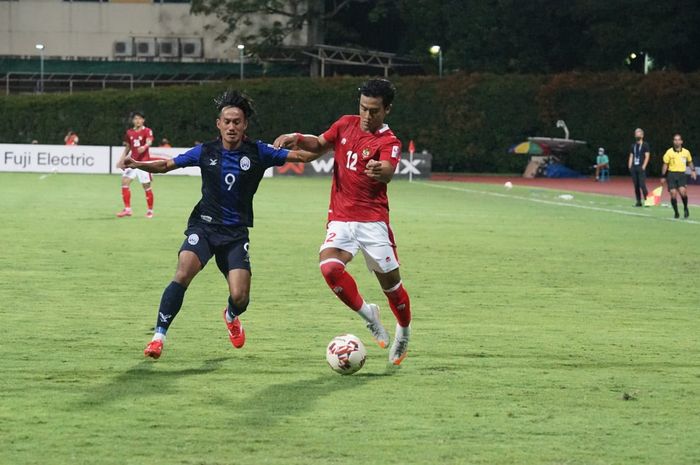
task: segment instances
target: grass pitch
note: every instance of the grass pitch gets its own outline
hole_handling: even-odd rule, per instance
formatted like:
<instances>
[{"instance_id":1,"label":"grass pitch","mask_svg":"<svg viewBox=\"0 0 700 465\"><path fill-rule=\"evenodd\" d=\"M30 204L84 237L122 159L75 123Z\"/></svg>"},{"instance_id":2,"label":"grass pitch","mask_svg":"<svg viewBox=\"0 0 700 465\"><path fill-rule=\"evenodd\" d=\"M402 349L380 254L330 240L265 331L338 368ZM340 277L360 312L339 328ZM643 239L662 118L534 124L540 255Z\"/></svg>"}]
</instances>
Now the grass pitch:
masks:
<instances>
[{"instance_id":1,"label":"grass pitch","mask_svg":"<svg viewBox=\"0 0 700 465\"><path fill-rule=\"evenodd\" d=\"M334 335L351 331L370 343L362 323L331 295L317 269L317 249L324 236L329 180L275 179L263 181L256 199L256 227L251 231L253 271L252 303L243 319L249 339L244 350L232 349L219 313L226 302L226 285L212 262L191 284L160 361L143 360L142 351L150 336L161 292L172 277L186 219L199 197L199 178L161 176L155 179L156 217L147 221L141 187L132 186L135 217L119 220L119 178L111 176L0 174L0 355L0 464L220 465L229 464L700 464L700 363L697 279L700 223L668 220L669 209L632 209L630 199L574 194L574 200L559 200L559 192L480 185L394 182L390 187L393 223L415 319L410 354L399 370L386 366L387 353L370 344L367 366L355 376L341 377L325 366L324 348ZM367 299L382 305L385 323L393 330L393 320L379 287L360 259L350 267Z\"/></svg>"}]
</instances>

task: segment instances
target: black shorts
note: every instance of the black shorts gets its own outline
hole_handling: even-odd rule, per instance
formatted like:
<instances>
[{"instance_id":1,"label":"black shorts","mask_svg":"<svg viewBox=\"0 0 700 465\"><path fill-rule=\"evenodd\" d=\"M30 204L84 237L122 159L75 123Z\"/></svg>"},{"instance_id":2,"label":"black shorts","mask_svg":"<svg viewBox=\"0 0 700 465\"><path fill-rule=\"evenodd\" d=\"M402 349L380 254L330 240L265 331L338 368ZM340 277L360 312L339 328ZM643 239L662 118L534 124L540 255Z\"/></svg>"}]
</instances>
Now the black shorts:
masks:
<instances>
[{"instance_id":1,"label":"black shorts","mask_svg":"<svg viewBox=\"0 0 700 465\"><path fill-rule=\"evenodd\" d=\"M195 253L199 259L203 268L211 258L215 255L217 266L226 277L231 269L243 269L251 271L250 265L248 227L230 227L211 225L191 225L185 232L186 238L181 247L180 252L187 250Z\"/></svg>"},{"instance_id":2,"label":"black shorts","mask_svg":"<svg viewBox=\"0 0 700 465\"><path fill-rule=\"evenodd\" d=\"M669 191L673 189L677 190L681 187L686 187L687 183L687 177L685 172L667 172L667 185Z\"/></svg>"}]
</instances>

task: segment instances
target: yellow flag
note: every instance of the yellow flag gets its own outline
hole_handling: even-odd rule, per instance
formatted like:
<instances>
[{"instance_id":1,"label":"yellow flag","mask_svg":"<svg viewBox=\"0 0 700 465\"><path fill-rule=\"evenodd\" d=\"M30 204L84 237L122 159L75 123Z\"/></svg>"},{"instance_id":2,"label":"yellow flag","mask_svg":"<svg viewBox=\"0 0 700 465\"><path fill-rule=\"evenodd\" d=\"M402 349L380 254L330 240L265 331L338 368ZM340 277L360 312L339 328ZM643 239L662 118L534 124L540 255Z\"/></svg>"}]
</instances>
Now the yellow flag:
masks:
<instances>
[{"instance_id":1,"label":"yellow flag","mask_svg":"<svg viewBox=\"0 0 700 465\"><path fill-rule=\"evenodd\" d=\"M645 201L645 206L656 206L660 205L661 201L661 197L663 192L663 186L659 186L659 187L653 190L647 197Z\"/></svg>"}]
</instances>

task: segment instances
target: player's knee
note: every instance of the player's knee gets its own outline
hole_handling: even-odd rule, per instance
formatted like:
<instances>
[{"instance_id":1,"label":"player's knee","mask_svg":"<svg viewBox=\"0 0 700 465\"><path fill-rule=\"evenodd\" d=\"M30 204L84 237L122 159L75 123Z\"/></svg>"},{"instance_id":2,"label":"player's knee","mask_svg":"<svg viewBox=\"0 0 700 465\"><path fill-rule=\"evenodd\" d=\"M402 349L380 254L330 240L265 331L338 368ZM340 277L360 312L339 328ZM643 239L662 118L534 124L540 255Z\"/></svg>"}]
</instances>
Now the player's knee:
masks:
<instances>
[{"instance_id":1,"label":"player's knee","mask_svg":"<svg viewBox=\"0 0 700 465\"><path fill-rule=\"evenodd\" d=\"M197 274L198 270L192 267L178 266L174 276L173 281L174 281L183 286L188 287L191 282Z\"/></svg>"},{"instance_id":2,"label":"player's knee","mask_svg":"<svg viewBox=\"0 0 700 465\"><path fill-rule=\"evenodd\" d=\"M242 313L247 307L249 303L249 296L248 292L242 291L233 291L230 295L231 302L235 308L239 310Z\"/></svg>"},{"instance_id":3,"label":"player's knee","mask_svg":"<svg viewBox=\"0 0 700 465\"><path fill-rule=\"evenodd\" d=\"M323 276L327 283L331 285L336 284L345 271L345 266L340 260L332 259L329 260L325 260L320 263L320 269Z\"/></svg>"}]
</instances>

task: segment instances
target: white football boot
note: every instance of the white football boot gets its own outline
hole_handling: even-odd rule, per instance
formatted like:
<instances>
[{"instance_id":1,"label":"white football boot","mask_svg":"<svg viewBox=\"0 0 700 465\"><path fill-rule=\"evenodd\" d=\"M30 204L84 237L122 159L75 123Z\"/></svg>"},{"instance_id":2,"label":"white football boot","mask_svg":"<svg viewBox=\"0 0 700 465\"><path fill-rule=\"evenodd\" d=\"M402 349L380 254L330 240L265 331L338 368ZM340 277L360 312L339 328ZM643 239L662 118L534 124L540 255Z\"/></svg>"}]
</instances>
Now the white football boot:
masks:
<instances>
[{"instance_id":1,"label":"white football boot","mask_svg":"<svg viewBox=\"0 0 700 465\"><path fill-rule=\"evenodd\" d=\"M395 365L400 365L403 360L407 356L409 339L410 339L411 330L410 326L407 327L403 327L397 324L394 340L391 346L389 356L389 361Z\"/></svg>"},{"instance_id":2,"label":"white football boot","mask_svg":"<svg viewBox=\"0 0 700 465\"><path fill-rule=\"evenodd\" d=\"M372 334L372 336L376 343L382 348L387 348L389 341L389 337L388 333L384 327L381 322L380 317L379 307L375 304L366 304L370 307L372 314L371 320L366 323L366 326Z\"/></svg>"}]
</instances>

